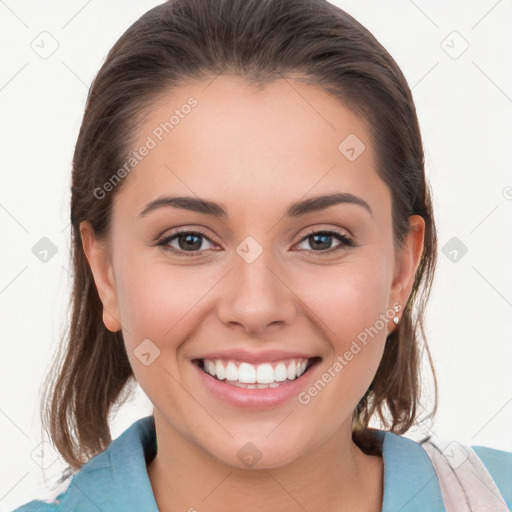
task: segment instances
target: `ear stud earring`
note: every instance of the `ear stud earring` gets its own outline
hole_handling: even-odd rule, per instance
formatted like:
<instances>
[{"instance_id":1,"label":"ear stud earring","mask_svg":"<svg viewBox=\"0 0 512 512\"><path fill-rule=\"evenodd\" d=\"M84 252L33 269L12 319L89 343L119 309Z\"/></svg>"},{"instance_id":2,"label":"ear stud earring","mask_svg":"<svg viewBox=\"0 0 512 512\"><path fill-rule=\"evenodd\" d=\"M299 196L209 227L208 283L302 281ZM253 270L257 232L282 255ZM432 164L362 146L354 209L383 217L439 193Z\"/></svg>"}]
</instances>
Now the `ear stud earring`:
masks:
<instances>
[{"instance_id":1,"label":"ear stud earring","mask_svg":"<svg viewBox=\"0 0 512 512\"><path fill-rule=\"evenodd\" d=\"M393 322L396 324L394 325L398 325L399 321L399 318L396 313L394 317L393 318ZM399 309L399 308L396 304L394 307L395 312L398 313Z\"/></svg>"}]
</instances>

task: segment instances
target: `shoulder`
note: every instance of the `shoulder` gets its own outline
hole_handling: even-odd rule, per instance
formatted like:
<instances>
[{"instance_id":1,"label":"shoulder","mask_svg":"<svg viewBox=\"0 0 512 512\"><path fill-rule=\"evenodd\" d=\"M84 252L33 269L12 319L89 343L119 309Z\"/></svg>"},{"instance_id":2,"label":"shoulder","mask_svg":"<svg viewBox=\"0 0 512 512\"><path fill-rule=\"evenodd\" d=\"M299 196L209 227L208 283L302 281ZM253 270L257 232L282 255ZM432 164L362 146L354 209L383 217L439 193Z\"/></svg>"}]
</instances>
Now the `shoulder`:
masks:
<instances>
[{"instance_id":1,"label":"shoulder","mask_svg":"<svg viewBox=\"0 0 512 512\"><path fill-rule=\"evenodd\" d=\"M56 481L53 481L51 487L51 491L48 495L48 487L45 488L45 497L40 497L24 504L11 512L47 512L61 510L60 506L64 498L75 475L79 473L79 471L68 466Z\"/></svg>"},{"instance_id":2,"label":"shoulder","mask_svg":"<svg viewBox=\"0 0 512 512\"><path fill-rule=\"evenodd\" d=\"M505 451L482 446L472 446L472 448L484 465L492 477L496 485L500 491L509 509L512 509L512 452Z\"/></svg>"},{"instance_id":3,"label":"shoulder","mask_svg":"<svg viewBox=\"0 0 512 512\"><path fill-rule=\"evenodd\" d=\"M66 489L60 488L56 497L45 501L34 500L11 512L91 512L91 503L95 504L94 510L123 510L123 512L138 512L142 510L149 512L158 512L146 468L146 462L154 456L156 449L156 436L153 416L147 416L136 421L118 437L111 442L107 449L93 457L77 472L70 477L66 483Z\"/></svg>"},{"instance_id":4,"label":"shoulder","mask_svg":"<svg viewBox=\"0 0 512 512\"><path fill-rule=\"evenodd\" d=\"M382 454L384 461L384 491L383 512L400 510L404 512L433 511L444 510L447 503L470 504L477 509L481 504L492 505L494 512L512 510L512 453L485 447L464 445L456 441L441 440L434 442L430 440L416 441L410 438L387 431L374 431L382 443Z\"/></svg>"},{"instance_id":5,"label":"shoulder","mask_svg":"<svg viewBox=\"0 0 512 512\"><path fill-rule=\"evenodd\" d=\"M60 485L54 490L49 498L39 499L35 499L13 510L12 512L57 512L62 510L61 505L73 480L74 474L68 477L59 481Z\"/></svg>"},{"instance_id":6,"label":"shoulder","mask_svg":"<svg viewBox=\"0 0 512 512\"><path fill-rule=\"evenodd\" d=\"M430 440L420 443L430 458L441 486L443 494L447 500L461 505L468 504L477 508L478 503L492 506L492 510L498 512L512 510L512 453L487 447L466 445L455 441L435 441Z\"/></svg>"},{"instance_id":7,"label":"shoulder","mask_svg":"<svg viewBox=\"0 0 512 512\"><path fill-rule=\"evenodd\" d=\"M55 500L51 501L34 500L29 502L14 510L11 512L58 512L61 501L65 493L61 493L60 495L55 498Z\"/></svg>"}]
</instances>

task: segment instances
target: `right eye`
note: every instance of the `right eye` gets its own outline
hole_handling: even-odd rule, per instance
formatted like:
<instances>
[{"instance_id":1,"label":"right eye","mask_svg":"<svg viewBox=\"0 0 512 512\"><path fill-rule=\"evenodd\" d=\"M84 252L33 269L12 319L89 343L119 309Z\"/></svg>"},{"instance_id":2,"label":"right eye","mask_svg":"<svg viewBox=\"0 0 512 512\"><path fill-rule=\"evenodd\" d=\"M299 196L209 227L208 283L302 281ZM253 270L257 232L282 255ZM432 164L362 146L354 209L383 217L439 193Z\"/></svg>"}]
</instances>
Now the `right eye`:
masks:
<instances>
[{"instance_id":1,"label":"right eye","mask_svg":"<svg viewBox=\"0 0 512 512\"><path fill-rule=\"evenodd\" d=\"M199 249L203 246L201 239L205 239L212 243L210 239L203 233L195 231L179 230L165 237L157 243L157 246L161 246L164 250L168 250L180 256L193 256L198 254L202 254L205 249ZM173 247L170 243L177 240L178 247Z\"/></svg>"}]
</instances>

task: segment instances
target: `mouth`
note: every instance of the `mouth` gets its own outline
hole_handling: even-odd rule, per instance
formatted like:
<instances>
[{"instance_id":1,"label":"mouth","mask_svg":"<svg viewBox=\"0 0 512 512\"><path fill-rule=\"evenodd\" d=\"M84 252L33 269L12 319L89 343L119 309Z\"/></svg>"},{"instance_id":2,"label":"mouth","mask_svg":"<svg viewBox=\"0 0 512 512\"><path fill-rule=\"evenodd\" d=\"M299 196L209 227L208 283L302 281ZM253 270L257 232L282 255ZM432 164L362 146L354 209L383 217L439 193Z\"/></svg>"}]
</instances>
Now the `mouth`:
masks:
<instances>
[{"instance_id":1,"label":"mouth","mask_svg":"<svg viewBox=\"0 0 512 512\"><path fill-rule=\"evenodd\" d=\"M231 386L245 389L258 390L276 388L287 385L300 379L321 361L321 357L316 356L309 358L294 358L257 364L253 364L242 361L218 359L193 359L192 362L204 373L215 380Z\"/></svg>"}]
</instances>

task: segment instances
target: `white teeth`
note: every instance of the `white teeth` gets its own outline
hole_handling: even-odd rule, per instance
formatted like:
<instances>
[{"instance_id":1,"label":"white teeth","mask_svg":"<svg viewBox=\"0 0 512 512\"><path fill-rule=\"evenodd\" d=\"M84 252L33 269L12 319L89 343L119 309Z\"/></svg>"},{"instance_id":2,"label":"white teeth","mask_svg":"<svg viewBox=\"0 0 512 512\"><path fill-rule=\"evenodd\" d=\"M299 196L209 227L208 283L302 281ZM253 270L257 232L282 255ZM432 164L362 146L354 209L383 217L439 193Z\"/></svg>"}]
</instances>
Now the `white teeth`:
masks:
<instances>
[{"instance_id":1,"label":"white teeth","mask_svg":"<svg viewBox=\"0 0 512 512\"><path fill-rule=\"evenodd\" d=\"M226 365L222 360L203 360L203 368L206 372L220 380L226 380L231 383L244 384L240 387L245 387L251 389L260 389L279 386L283 381L292 381L299 377L305 372L308 361L306 359L290 360L287 365L281 361L274 367L269 363L263 363L256 366L246 362L241 362L238 367L233 361L229 361Z\"/></svg>"},{"instance_id":2,"label":"white teeth","mask_svg":"<svg viewBox=\"0 0 512 512\"><path fill-rule=\"evenodd\" d=\"M223 380L226 378L226 374L225 369L221 362L217 360L215 363L215 369L216 375L219 380Z\"/></svg>"},{"instance_id":3,"label":"white teeth","mask_svg":"<svg viewBox=\"0 0 512 512\"><path fill-rule=\"evenodd\" d=\"M277 382L281 382L287 379L287 368L285 364L281 362L279 362L274 371L275 381Z\"/></svg>"},{"instance_id":4,"label":"white teeth","mask_svg":"<svg viewBox=\"0 0 512 512\"><path fill-rule=\"evenodd\" d=\"M271 383L275 381L274 374L274 370L270 364L267 363L265 364L258 365L257 370L257 382L263 384L267 384Z\"/></svg>"},{"instance_id":5,"label":"white teeth","mask_svg":"<svg viewBox=\"0 0 512 512\"><path fill-rule=\"evenodd\" d=\"M295 361L291 361L287 369L287 377L289 380L293 380L296 376L297 372L296 369L296 365Z\"/></svg>"},{"instance_id":6,"label":"white teeth","mask_svg":"<svg viewBox=\"0 0 512 512\"><path fill-rule=\"evenodd\" d=\"M248 383L248 384L256 382L256 369L251 365L247 363L241 363L238 369L238 381L242 383Z\"/></svg>"},{"instance_id":7,"label":"white teeth","mask_svg":"<svg viewBox=\"0 0 512 512\"><path fill-rule=\"evenodd\" d=\"M226 380L233 381L237 381L238 379L238 369L234 363L230 361L227 366L226 369L225 376Z\"/></svg>"}]
</instances>

